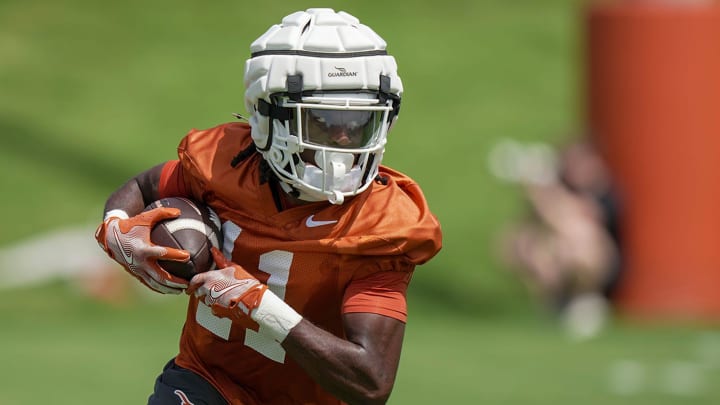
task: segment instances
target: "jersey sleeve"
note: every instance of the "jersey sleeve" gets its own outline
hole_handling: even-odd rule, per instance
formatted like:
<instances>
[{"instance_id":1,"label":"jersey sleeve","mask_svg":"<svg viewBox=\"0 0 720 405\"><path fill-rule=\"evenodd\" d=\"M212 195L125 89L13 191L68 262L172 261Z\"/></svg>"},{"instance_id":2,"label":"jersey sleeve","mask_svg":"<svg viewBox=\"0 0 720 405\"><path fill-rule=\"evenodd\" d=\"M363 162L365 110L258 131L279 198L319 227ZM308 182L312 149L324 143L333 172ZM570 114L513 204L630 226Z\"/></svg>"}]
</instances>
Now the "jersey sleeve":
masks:
<instances>
[{"instance_id":1,"label":"jersey sleeve","mask_svg":"<svg viewBox=\"0 0 720 405\"><path fill-rule=\"evenodd\" d=\"M345 291L342 310L343 314L350 313L372 313L387 316L405 322L407 318L407 311L406 292L413 272L383 271L352 282Z\"/></svg>"},{"instance_id":2,"label":"jersey sleeve","mask_svg":"<svg viewBox=\"0 0 720 405\"><path fill-rule=\"evenodd\" d=\"M158 191L160 198L164 198L172 196L181 196L190 197L184 178L182 165L180 164L179 160L173 160L166 162L162 169L158 187Z\"/></svg>"}]
</instances>

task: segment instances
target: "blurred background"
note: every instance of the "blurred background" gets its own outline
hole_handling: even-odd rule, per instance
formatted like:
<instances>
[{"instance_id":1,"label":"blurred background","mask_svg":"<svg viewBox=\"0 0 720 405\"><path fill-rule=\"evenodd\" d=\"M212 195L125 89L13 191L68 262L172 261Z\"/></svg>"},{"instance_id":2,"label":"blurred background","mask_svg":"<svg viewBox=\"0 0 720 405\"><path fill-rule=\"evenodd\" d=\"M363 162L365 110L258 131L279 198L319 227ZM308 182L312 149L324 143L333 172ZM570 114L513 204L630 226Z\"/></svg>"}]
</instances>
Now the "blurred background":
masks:
<instances>
[{"instance_id":1,"label":"blurred background","mask_svg":"<svg viewBox=\"0 0 720 405\"><path fill-rule=\"evenodd\" d=\"M183 297L152 295L139 288L97 248L92 236L108 194L137 172L176 156L176 145L190 129L210 127L244 113L242 74L250 42L289 13L313 6L348 11L380 34L397 60L405 89L402 114L391 135L384 162L416 178L444 228L444 248L434 260L417 270L409 294L409 321L398 379L390 404L476 403L507 404L712 404L720 402L720 258L715 247L720 238L717 136L720 129L720 13L715 2L608 2L592 7L580 0L490 0L431 2L302 2L177 1L0 0L0 259L0 405L31 404L144 403L163 364L174 355L185 314Z\"/></svg>"}]
</instances>

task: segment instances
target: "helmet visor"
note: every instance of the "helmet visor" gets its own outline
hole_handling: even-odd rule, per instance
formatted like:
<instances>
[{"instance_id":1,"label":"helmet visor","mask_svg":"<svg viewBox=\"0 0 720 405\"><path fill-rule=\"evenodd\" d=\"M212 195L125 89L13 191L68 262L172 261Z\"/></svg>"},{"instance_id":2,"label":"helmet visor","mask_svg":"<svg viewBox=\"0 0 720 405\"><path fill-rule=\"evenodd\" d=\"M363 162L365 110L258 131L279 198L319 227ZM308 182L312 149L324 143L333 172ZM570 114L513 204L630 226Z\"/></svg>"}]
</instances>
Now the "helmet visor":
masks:
<instances>
[{"instance_id":1,"label":"helmet visor","mask_svg":"<svg viewBox=\"0 0 720 405\"><path fill-rule=\"evenodd\" d=\"M373 146L381 133L384 111L372 110L345 110L310 108L302 108L302 139L305 144L342 149L359 149Z\"/></svg>"}]
</instances>

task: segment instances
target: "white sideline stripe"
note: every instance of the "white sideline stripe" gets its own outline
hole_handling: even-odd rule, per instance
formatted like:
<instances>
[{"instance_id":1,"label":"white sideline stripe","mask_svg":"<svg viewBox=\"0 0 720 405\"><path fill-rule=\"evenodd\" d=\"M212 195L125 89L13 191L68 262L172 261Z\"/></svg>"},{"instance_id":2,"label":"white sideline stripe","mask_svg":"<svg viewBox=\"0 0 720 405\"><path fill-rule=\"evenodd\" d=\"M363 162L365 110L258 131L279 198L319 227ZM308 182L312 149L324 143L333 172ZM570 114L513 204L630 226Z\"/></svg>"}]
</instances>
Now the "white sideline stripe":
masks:
<instances>
[{"instance_id":1,"label":"white sideline stripe","mask_svg":"<svg viewBox=\"0 0 720 405\"><path fill-rule=\"evenodd\" d=\"M105 274L115 274L118 265L103 252L99 247L93 236L97 225L78 224L55 229L30 236L0 247L0 290L24 286L37 285L56 279L73 279L77 278L83 280Z\"/></svg>"}]
</instances>

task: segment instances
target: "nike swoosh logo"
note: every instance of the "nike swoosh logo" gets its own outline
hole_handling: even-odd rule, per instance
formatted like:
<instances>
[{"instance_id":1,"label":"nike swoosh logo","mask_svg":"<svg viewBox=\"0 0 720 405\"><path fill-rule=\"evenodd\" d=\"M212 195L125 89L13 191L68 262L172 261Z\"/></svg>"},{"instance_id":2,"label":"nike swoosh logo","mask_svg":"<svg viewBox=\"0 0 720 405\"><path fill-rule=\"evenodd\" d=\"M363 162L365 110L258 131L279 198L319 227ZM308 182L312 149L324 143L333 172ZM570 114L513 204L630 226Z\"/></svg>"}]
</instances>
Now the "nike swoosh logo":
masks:
<instances>
[{"instance_id":1,"label":"nike swoosh logo","mask_svg":"<svg viewBox=\"0 0 720 405\"><path fill-rule=\"evenodd\" d=\"M133 265L134 263L132 252L128 254L126 253L124 245L122 244L120 240L116 229L113 229L113 234L116 242L119 248L124 259L129 265Z\"/></svg>"},{"instance_id":2,"label":"nike swoosh logo","mask_svg":"<svg viewBox=\"0 0 720 405\"><path fill-rule=\"evenodd\" d=\"M243 286L248 283L234 283L236 284L231 284L231 285L222 289L218 290L215 289L216 286L211 287L210 291L209 291L211 299L217 299L224 294L229 291L238 287Z\"/></svg>"},{"instance_id":3,"label":"nike swoosh logo","mask_svg":"<svg viewBox=\"0 0 720 405\"><path fill-rule=\"evenodd\" d=\"M319 221L314 220L314 215L311 215L311 216L307 218L305 225L310 228L316 227L333 224L338 222L337 220Z\"/></svg>"}]
</instances>

